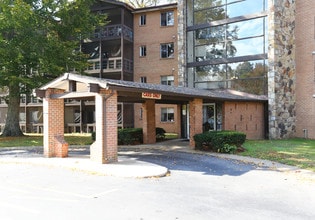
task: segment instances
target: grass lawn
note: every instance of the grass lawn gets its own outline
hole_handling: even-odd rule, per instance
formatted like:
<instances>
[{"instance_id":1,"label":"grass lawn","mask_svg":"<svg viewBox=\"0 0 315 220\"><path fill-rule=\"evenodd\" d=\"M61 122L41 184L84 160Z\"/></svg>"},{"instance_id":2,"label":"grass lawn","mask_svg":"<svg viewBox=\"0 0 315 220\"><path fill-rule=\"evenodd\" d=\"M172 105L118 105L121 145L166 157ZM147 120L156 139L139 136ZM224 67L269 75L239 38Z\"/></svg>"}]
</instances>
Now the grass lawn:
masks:
<instances>
[{"instance_id":1,"label":"grass lawn","mask_svg":"<svg viewBox=\"0 0 315 220\"><path fill-rule=\"evenodd\" d=\"M43 146L43 137L42 135L32 134L28 134L22 137L1 137L0 135L0 147L9 147L30 146ZM65 140L71 145L91 145L93 142L91 136L91 134L83 134L75 133L73 134L65 134ZM177 138L177 134L170 133L166 133L165 136L166 139L172 139Z\"/></svg>"},{"instance_id":2,"label":"grass lawn","mask_svg":"<svg viewBox=\"0 0 315 220\"><path fill-rule=\"evenodd\" d=\"M43 136L41 135L29 134L31 135L26 135L22 137L1 137L0 135L0 147L8 147L29 146L43 146ZM88 145L92 144L93 140L92 142L91 134L65 134L65 140L71 145Z\"/></svg>"},{"instance_id":3,"label":"grass lawn","mask_svg":"<svg viewBox=\"0 0 315 220\"><path fill-rule=\"evenodd\" d=\"M299 138L301 139L295 138L297 139L279 140L258 140L260 141L247 140L243 146L247 150L244 152L238 154L240 155L247 156L275 161L285 164L291 165L310 170L315 171L315 140L311 140L305 139Z\"/></svg>"}]
</instances>

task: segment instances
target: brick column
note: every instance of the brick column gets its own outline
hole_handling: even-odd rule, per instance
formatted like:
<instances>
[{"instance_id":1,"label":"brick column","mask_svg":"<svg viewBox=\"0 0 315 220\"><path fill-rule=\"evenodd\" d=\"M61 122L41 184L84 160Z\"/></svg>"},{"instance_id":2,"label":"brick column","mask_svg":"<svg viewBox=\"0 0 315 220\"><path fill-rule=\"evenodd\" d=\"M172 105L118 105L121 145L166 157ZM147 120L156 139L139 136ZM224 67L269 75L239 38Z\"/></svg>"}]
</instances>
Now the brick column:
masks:
<instances>
[{"instance_id":1,"label":"brick column","mask_svg":"<svg viewBox=\"0 0 315 220\"><path fill-rule=\"evenodd\" d=\"M193 138L194 135L203 132L202 127L202 122L203 116L202 107L203 103L202 99L194 99L194 100L189 102L189 125L190 133L189 131L190 141L190 147L191 149L195 149L195 142Z\"/></svg>"},{"instance_id":2,"label":"brick column","mask_svg":"<svg viewBox=\"0 0 315 220\"><path fill-rule=\"evenodd\" d=\"M143 143L145 144L149 144L156 143L156 133L155 126L156 128L155 121L155 100L146 100L144 104L143 105Z\"/></svg>"},{"instance_id":3,"label":"brick column","mask_svg":"<svg viewBox=\"0 0 315 220\"><path fill-rule=\"evenodd\" d=\"M68 143L65 142L64 137L64 99L52 99L49 97L53 94L60 94L65 91L58 89L47 89L43 103L43 111L44 119L43 117L44 125L44 156L49 157L68 157Z\"/></svg>"},{"instance_id":4,"label":"brick column","mask_svg":"<svg viewBox=\"0 0 315 220\"><path fill-rule=\"evenodd\" d=\"M117 92L110 90L101 90L100 93L95 96L95 114L96 134L96 138L95 142L91 145L90 150L90 156L91 160L101 163L109 163L118 161L118 152L117 127Z\"/></svg>"}]
</instances>

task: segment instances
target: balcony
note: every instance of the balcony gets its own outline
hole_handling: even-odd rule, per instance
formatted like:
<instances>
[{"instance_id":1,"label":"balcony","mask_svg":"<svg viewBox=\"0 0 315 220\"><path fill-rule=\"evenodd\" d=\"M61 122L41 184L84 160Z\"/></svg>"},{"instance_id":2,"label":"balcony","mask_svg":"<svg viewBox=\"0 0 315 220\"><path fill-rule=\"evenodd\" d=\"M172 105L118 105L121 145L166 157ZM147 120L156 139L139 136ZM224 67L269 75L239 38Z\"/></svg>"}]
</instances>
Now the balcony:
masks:
<instances>
[{"instance_id":1,"label":"balcony","mask_svg":"<svg viewBox=\"0 0 315 220\"><path fill-rule=\"evenodd\" d=\"M114 72L118 72L123 71L132 73L133 69L133 61L128 59L124 59L124 65L122 65L122 58L120 57L116 57L112 58L102 59L102 72L105 73ZM100 72L101 70L100 59L96 58L98 59L92 59L87 62L89 62L89 66L86 71L86 73L91 74L101 73Z\"/></svg>"},{"instance_id":2,"label":"balcony","mask_svg":"<svg viewBox=\"0 0 315 220\"><path fill-rule=\"evenodd\" d=\"M91 39L93 40L100 39L114 39L121 38L122 35L125 39L126 39L132 42L133 40L133 33L132 29L126 26L122 25L109 25L105 27L104 27L101 29L99 29L95 30L95 33L91 35Z\"/></svg>"}]
</instances>

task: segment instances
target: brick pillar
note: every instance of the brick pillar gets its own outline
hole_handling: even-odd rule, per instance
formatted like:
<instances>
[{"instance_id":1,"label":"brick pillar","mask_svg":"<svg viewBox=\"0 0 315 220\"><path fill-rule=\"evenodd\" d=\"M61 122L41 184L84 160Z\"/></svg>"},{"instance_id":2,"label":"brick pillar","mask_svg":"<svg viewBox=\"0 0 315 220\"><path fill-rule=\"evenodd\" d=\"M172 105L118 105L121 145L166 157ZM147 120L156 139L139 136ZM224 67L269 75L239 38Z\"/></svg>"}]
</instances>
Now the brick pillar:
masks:
<instances>
[{"instance_id":1,"label":"brick pillar","mask_svg":"<svg viewBox=\"0 0 315 220\"><path fill-rule=\"evenodd\" d=\"M95 112L96 134L96 138L95 142L91 145L90 150L90 156L91 160L101 163L106 163L117 162L118 158L117 121L117 92L110 90L101 90L100 93L95 96Z\"/></svg>"},{"instance_id":2,"label":"brick pillar","mask_svg":"<svg viewBox=\"0 0 315 220\"><path fill-rule=\"evenodd\" d=\"M143 105L143 143L145 144L149 144L156 143L156 133L155 126L156 128L155 121L155 100L146 100L144 104Z\"/></svg>"},{"instance_id":3,"label":"brick pillar","mask_svg":"<svg viewBox=\"0 0 315 220\"><path fill-rule=\"evenodd\" d=\"M65 142L64 137L64 99L53 99L49 97L53 94L60 94L65 91L58 89L47 89L43 102L44 128L44 157L68 157L68 143Z\"/></svg>"},{"instance_id":4,"label":"brick pillar","mask_svg":"<svg viewBox=\"0 0 315 220\"><path fill-rule=\"evenodd\" d=\"M202 127L202 122L203 116L202 107L203 103L202 99L194 99L194 100L189 102L189 125L190 133L189 131L190 141L190 147L191 149L195 149L195 142L193 138L194 135L203 132Z\"/></svg>"}]
</instances>

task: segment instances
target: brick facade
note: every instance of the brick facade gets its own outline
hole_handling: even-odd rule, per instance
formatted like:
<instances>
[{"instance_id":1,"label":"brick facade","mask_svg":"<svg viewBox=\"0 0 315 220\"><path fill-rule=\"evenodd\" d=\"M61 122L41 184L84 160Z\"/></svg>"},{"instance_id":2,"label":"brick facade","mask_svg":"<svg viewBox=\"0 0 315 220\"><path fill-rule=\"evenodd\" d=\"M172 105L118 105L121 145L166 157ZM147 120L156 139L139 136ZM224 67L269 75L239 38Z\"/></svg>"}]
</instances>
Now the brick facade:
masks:
<instances>
[{"instance_id":1,"label":"brick facade","mask_svg":"<svg viewBox=\"0 0 315 220\"><path fill-rule=\"evenodd\" d=\"M144 104L143 105L143 143L146 144L151 144L156 142L156 133L155 129L156 125L155 114L155 101L153 100L146 100Z\"/></svg>"},{"instance_id":2,"label":"brick facade","mask_svg":"<svg viewBox=\"0 0 315 220\"><path fill-rule=\"evenodd\" d=\"M223 130L235 130L246 133L247 139L264 139L265 134L264 115L264 104L257 102L225 102L223 106Z\"/></svg>"},{"instance_id":3,"label":"brick facade","mask_svg":"<svg viewBox=\"0 0 315 220\"><path fill-rule=\"evenodd\" d=\"M189 130L190 140L190 146L191 148L195 148L195 142L193 137L195 134L202 133L203 131L202 127L203 117L202 107L203 102L202 99L194 99L194 100L189 102L189 122L190 126Z\"/></svg>"},{"instance_id":4,"label":"brick facade","mask_svg":"<svg viewBox=\"0 0 315 220\"><path fill-rule=\"evenodd\" d=\"M44 125L44 157L68 157L68 143L65 142L64 137L64 99L52 99L50 95L56 94L60 94L64 93L64 90L58 89L47 89L43 103Z\"/></svg>"},{"instance_id":5,"label":"brick facade","mask_svg":"<svg viewBox=\"0 0 315 220\"><path fill-rule=\"evenodd\" d=\"M177 6L172 6L167 8L159 7L153 10L144 10L136 11L134 15L134 31L135 35L134 40L134 81L139 82L141 77L146 77L148 83L161 84L161 76L174 76L174 85L178 86L178 46L177 42L178 36L177 27L178 29L177 16ZM155 109L156 127L164 128L167 132L180 134L180 116L178 113L180 106L174 105L156 105ZM161 53L160 48L162 43L174 43L174 54L173 58L161 58ZM161 12L165 12L168 11L174 11L174 25L170 26L161 26ZM168 108L174 108L174 121L162 122L161 119L161 108ZM134 127L142 127L143 120L140 115L142 111L141 109L142 105L140 104L135 104ZM146 25L139 25L140 16L146 14ZM146 46L146 56L140 57L140 46Z\"/></svg>"},{"instance_id":6,"label":"brick facade","mask_svg":"<svg viewBox=\"0 0 315 220\"><path fill-rule=\"evenodd\" d=\"M295 80L296 88L296 136L299 137L315 138L315 101L313 97L315 93L315 55L311 55L315 50L315 4L314 0L304 0L302 1L296 1L296 9L295 32L296 39L295 44L296 51L295 49L296 76Z\"/></svg>"}]
</instances>

